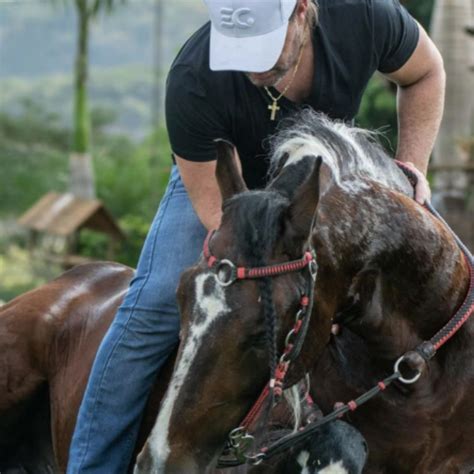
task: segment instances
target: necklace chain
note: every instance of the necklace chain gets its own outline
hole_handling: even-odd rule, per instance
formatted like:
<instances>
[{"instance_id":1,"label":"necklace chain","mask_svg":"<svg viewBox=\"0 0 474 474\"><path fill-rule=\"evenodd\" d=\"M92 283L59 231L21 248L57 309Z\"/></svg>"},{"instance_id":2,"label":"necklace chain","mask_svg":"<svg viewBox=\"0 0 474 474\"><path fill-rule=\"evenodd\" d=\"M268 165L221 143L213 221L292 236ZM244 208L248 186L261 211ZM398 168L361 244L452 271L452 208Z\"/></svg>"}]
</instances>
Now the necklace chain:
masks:
<instances>
[{"instance_id":1,"label":"necklace chain","mask_svg":"<svg viewBox=\"0 0 474 474\"><path fill-rule=\"evenodd\" d=\"M281 93L276 97L272 93L266 85L264 88L266 92L271 99L273 103L267 107L271 111L270 120L274 121L276 118L276 113L281 109L278 105L278 101L284 96L291 86L294 80L298 70L303 54L306 41L304 41L301 47L301 49L290 80Z\"/></svg>"}]
</instances>

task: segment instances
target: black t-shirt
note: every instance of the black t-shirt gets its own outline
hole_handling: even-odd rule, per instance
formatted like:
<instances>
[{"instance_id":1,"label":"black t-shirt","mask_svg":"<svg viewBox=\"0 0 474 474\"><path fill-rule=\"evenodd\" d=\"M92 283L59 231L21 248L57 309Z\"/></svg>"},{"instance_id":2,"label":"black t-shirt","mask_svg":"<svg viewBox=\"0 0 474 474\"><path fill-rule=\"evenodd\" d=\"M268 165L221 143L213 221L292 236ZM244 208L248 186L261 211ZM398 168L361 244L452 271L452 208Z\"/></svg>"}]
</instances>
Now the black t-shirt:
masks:
<instances>
[{"instance_id":1,"label":"black t-shirt","mask_svg":"<svg viewBox=\"0 0 474 474\"><path fill-rule=\"evenodd\" d=\"M244 73L232 71L212 72L209 67L209 46L210 24L205 24L186 42L172 65L167 81L166 110L167 126L172 149L175 154L188 160L201 162L214 160L216 156L213 140L217 138L225 138L236 145L242 164L244 179L250 188L264 186L267 170L268 137L274 133L279 120L298 110L302 106L309 106L328 115L333 119L352 120L358 111L362 95L370 78L376 70L386 73L396 71L409 59L418 44L419 31L416 22L400 4L398 0L318 0L319 20L312 37L315 61L313 85L309 96L302 104L296 104L283 97L277 102L280 107L276 121L271 121L269 107L271 100L264 89L255 87ZM273 95L278 96L278 91L271 89Z\"/></svg>"}]
</instances>

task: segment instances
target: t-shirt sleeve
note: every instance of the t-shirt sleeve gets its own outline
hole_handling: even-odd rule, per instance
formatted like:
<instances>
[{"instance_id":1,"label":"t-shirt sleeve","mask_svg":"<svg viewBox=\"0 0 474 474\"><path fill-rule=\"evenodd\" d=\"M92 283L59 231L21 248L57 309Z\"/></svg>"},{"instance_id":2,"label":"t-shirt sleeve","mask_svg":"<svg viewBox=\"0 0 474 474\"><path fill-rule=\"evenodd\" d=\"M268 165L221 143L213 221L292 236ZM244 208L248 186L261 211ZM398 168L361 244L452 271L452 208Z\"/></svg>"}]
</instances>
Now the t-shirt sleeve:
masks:
<instances>
[{"instance_id":1,"label":"t-shirt sleeve","mask_svg":"<svg viewBox=\"0 0 474 474\"><path fill-rule=\"evenodd\" d=\"M374 44L377 56L378 64L378 70L383 73L390 73L396 71L404 65L413 53L418 43L419 37L419 28L417 23L414 19L400 3L399 0L373 0L374 16Z\"/></svg>"},{"instance_id":2,"label":"t-shirt sleeve","mask_svg":"<svg viewBox=\"0 0 474 474\"><path fill-rule=\"evenodd\" d=\"M226 128L223 113L219 112L218 108L213 102L213 97L206 86L193 69L188 66L180 65L172 68L167 79L165 110L167 128L172 151L180 157L192 161L202 162L216 160L216 153L213 141L217 138L222 138L230 140L230 133Z\"/></svg>"}]
</instances>

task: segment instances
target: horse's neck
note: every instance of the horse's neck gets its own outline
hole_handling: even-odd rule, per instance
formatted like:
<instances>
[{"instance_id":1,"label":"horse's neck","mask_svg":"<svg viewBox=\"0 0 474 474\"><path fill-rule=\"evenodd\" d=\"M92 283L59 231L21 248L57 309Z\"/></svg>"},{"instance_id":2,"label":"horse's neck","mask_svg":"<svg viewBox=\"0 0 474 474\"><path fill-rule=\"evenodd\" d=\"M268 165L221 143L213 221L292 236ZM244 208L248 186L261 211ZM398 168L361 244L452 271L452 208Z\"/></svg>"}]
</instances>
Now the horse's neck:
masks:
<instances>
[{"instance_id":1,"label":"horse's neck","mask_svg":"<svg viewBox=\"0 0 474 474\"><path fill-rule=\"evenodd\" d=\"M332 225L321 226L321 234L328 233L322 240L323 252L331 256L336 269L332 274L345 284L339 284L340 294L339 311L351 311L360 312L354 317L361 322L359 332L376 354L388 359L414 347L422 340L430 339L451 317L465 298L469 284L469 270L463 255L445 227L418 205L403 196L374 194L372 204L365 206L363 200L334 207Z\"/></svg>"},{"instance_id":2,"label":"horse's neck","mask_svg":"<svg viewBox=\"0 0 474 474\"><path fill-rule=\"evenodd\" d=\"M462 303L469 289L470 273L466 260L451 234L443 225L418 206L416 215L406 221L405 242L399 252L394 252L392 261L381 268L384 299L398 314L401 319L405 319L421 339L431 338L454 314L456 310Z\"/></svg>"}]
</instances>

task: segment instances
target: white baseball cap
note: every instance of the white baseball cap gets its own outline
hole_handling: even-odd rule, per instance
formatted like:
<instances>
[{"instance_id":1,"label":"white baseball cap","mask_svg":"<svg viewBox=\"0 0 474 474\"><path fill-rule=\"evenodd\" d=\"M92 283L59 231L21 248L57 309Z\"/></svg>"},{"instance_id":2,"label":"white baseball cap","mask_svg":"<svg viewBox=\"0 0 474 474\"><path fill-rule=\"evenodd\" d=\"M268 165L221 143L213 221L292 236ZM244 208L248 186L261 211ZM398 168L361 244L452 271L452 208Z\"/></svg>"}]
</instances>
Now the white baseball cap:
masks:
<instances>
[{"instance_id":1,"label":"white baseball cap","mask_svg":"<svg viewBox=\"0 0 474 474\"><path fill-rule=\"evenodd\" d=\"M264 72L269 70L276 64L283 48L288 27L289 20L298 0L204 0L207 5L211 21L210 50L210 68L215 71L226 70L232 70L250 72Z\"/></svg>"}]
</instances>

